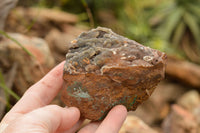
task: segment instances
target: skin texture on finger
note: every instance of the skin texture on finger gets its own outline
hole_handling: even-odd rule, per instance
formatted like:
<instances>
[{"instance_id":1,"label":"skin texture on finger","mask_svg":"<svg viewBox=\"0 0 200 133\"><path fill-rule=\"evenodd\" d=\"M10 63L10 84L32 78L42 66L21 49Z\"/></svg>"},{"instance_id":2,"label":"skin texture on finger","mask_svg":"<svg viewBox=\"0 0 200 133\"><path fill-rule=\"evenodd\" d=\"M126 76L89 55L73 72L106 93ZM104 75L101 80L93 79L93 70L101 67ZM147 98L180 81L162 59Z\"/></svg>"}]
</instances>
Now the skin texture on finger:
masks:
<instances>
[{"instance_id":1,"label":"skin texture on finger","mask_svg":"<svg viewBox=\"0 0 200 133\"><path fill-rule=\"evenodd\" d=\"M95 133L118 133L122 125L125 120L127 115L127 111L126 107L125 107L122 105L118 105L116 106L110 111L106 117L102 122L98 128Z\"/></svg>"},{"instance_id":2,"label":"skin texture on finger","mask_svg":"<svg viewBox=\"0 0 200 133\"><path fill-rule=\"evenodd\" d=\"M42 107L50 103L53 99L58 93L62 87L63 81L63 77L62 79L63 73L63 67L65 62L63 62L58 65L52 70L44 77L38 82L32 86L27 90L23 96L16 105L12 108L10 112L19 113L26 113L38 108Z\"/></svg>"},{"instance_id":3,"label":"skin texture on finger","mask_svg":"<svg viewBox=\"0 0 200 133\"><path fill-rule=\"evenodd\" d=\"M73 127L66 131L62 132L57 132L60 133L74 133L79 129L80 129L81 124L82 126L83 120L81 118Z\"/></svg>"},{"instance_id":4,"label":"skin texture on finger","mask_svg":"<svg viewBox=\"0 0 200 133\"><path fill-rule=\"evenodd\" d=\"M77 123L80 117L80 113L78 109L73 107L68 108L68 109L60 107L56 105L48 105L50 106L43 107L35 110L29 113L28 113L12 122L7 128L6 127L5 133L36 133L34 132L43 133L53 133L62 132L66 131L75 125L75 123Z\"/></svg>"},{"instance_id":5,"label":"skin texture on finger","mask_svg":"<svg viewBox=\"0 0 200 133\"><path fill-rule=\"evenodd\" d=\"M97 129L99 126L101 122L92 122L88 124L81 129L78 133L94 133Z\"/></svg>"}]
</instances>

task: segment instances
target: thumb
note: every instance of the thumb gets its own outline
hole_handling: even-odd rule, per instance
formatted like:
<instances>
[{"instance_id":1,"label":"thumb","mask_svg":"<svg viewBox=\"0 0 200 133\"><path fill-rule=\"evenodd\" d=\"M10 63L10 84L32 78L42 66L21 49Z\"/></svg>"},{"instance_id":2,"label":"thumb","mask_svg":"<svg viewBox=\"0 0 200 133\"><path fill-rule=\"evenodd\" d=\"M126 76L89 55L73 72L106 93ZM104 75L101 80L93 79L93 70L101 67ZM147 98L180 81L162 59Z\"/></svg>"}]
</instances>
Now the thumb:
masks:
<instances>
[{"instance_id":1,"label":"thumb","mask_svg":"<svg viewBox=\"0 0 200 133\"><path fill-rule=\"evenodd\" d=\"M55 105L50 105L42 108L37 109L29 113L28 113L21 117L17 119L6 128L6 133L10 133L21 132L19 133L26 132L30 132L28 133L37 132L47 132L51 133L65 131L71 128L76 123L77 123L80 117L80 113L78 109L74 107L67 108L63 108L59 106Z\"/></svg>"}]
</instances>

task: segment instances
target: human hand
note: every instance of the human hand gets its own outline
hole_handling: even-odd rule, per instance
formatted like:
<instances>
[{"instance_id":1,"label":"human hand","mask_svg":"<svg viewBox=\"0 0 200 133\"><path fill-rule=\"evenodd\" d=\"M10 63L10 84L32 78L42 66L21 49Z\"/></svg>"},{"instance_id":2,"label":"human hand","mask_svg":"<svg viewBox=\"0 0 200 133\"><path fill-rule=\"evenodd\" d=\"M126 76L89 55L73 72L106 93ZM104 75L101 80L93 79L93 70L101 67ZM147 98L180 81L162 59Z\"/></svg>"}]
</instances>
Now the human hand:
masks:
<instances>
[{"instance_id":1,"label":"human hand","mask_svg":"<svg viewBox=\"0 0 200 133\"><path fill-rule=\"evenodd\" d=\"M43 78L38 82L32 86L27 90L23 96L9 112L5 116L0 124L0 133L59 133L73 133L77 131L80 127L82 120L80 120L80 113L78 109L74 107L65 107L65 108L55 105L48 105L54 98L58 93L62 87L63 81L62 75L63 73L63 68L64 62L62 62L51 71ZM81 129L80 129L79 133L103 133L107 132L112 133L117 133L121 127L127 115L127 111L125 107L121 105L118 105L111 110L106 117L102 122L94 122L90 123Z\"/></svg>"}]
</instances>

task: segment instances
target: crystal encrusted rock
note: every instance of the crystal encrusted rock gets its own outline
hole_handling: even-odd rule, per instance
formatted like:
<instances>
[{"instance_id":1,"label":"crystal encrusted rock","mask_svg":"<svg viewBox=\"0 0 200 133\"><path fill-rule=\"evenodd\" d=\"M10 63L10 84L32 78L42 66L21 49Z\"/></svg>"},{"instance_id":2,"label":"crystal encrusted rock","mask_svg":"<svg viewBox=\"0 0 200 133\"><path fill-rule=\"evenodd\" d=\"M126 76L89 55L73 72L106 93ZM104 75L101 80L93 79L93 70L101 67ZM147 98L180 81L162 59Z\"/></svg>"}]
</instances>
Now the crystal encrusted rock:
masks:
<instances>
[{"instance_id":1,"label":"crystal encrusted rock","mask_svg":"<svg viewBox=\"0 0 200 133\"><path fill-rule=\"evenodd\" d=\"M83 33L77 38L71 42L73 44L66 56L66 62L64 68L64 72L63 76L64 80L64 86L62 92L62 101L68 106L74 106L79 108L82 117L95 121L102 120L113 106L121 104L126 106L128 111L135 110L143 101L147 100L154 90L157 84L164 78L166 55L161 52L142 45L134 41L119 35L106 28L99 27Z\"/></svg>"}]
</instances>

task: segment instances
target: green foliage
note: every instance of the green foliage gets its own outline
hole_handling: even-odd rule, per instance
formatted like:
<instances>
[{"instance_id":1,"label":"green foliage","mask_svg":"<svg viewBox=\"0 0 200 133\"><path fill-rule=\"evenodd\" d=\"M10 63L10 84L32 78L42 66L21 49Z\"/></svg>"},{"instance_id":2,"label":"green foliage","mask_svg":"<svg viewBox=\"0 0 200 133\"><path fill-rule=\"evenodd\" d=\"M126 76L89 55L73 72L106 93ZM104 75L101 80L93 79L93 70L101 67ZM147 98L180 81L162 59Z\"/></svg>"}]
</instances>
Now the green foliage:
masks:
<instances>
[{"instance_id":1,"label":"green foliage","mask_svg":"<svg viewBox=\"0 0 200 133\"><path fill-rule=\"evenodd\" d=\"M93 27L93 25L97 26L99 25L105 26L111 28L118 33L128 37L128 38L133 39L145 45L155 46L161 50L168 51L181 50L186 53L190 53L189 51L195 50L194 54L195 53L200 53L197 48L200 48L200 0L126 0L80 0L41 0L39 3L47 7L58 7L62 10L78 14L82 23L89 25ZM188 46L182 46L185 38L188 38L189 41L184 44ZM189 47L190 50L186 51ZM103 24L101 20L104 20ZM104 21L107 19L107 22ZM183 51L183 47L185 47Z\"/></svg>"},{"instance_id":2,"label":"green foliage","mask_svg":"<svg viewBox=\"0 0 200 133\"><path fill-rule=\"evenodd\" d=\"M112 5L119 5L115 7L118 9L113 9L117 18L119 22L119 26L122 25L122 33L126 36L139 42L146 45L155 46L159 49L167 52L178 51L182 54L181 50L183 41L183 39L187 33L191 37L187 40L194 40L184 45L188 45L186 49L182 51L184 52L189 48L197 52L198 48L195 46L200 46L200 4L199 0L141 0L143 1L135 0L124 1L118 0L111 0L102 8L106 8L110 5L108 3L112 3ZM99 4L103 1L98 1ZM197 44L193 47L191 46ZM196 47L197 49L193 48Z\"/></svg>"},{"instance_id":3,"label":"green foliage","mask_svg":"<svg viewBox=\"0 0 200 133\"><path fill-rule=\"evenodd\" d=\"M155 12L155 10L154 10L158 3L158 1L156 0L141 0L143 1L135 0L124 1L120 0L111 0L113 3L113 5L118 5L114 11L119 23L118 22L118 27L122 26L122 31L121 33L131 39L133 39L145 45L151 45L151 47L156 45L157 46L153 48L157 48L161 50L166 51L168 51L169 49L166 44L169 44L165 41L160 39L159 38L156 33L158 32L152 26L152 25L150 21L151 18ZM167 48L167 50L166 49L164 50L164 48ZM157 43L155 44L152 43Z\"/></svg>"},{"instance_id":4,"label":"green foliage","mask_svg":"<svg viewBox=\"0 0 200 133\"><path fill-rule=\"evenodd\" d=\"M165 39L170 41L174 44L176 44L180 43L181 38L184 36L184 32L188 32L185 30L188 29L192 34L197 44L200 45L200 38L198 37L200 34L200 8L200 4L199 0L176 0L172 1L172 0L162 4L164 4L164 6L161 4L159 8L157 8L157 14L153 17L157 17L161 15L161 13L163 17L161 18L159 23L160 31L162 31L162 33L166 33L162 35Z\"/></svg>"},{"instance_id":5,"label":"green foliage","mask_svg":"<svg viewBox=\"0 0 200 133\"><path fill-rule=\"evenodd\" d=\"M156 27L158 27L158 35L173 45L175 49L182 49L185 54L189 59L198 63L200 63L200 53L199 55L200 49L200 1L198 0L171 0L161 3L155 10L155 14L153 18L155 20L156 18L157 22L153 24ZM194 56L189 55L192 51L196 59L194 61Z\"/></svg>"}]
</instances>

